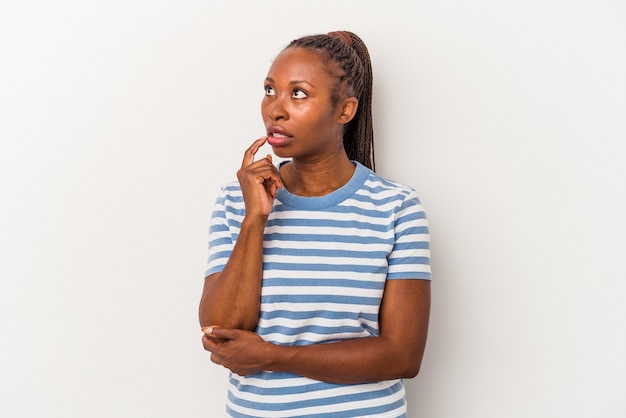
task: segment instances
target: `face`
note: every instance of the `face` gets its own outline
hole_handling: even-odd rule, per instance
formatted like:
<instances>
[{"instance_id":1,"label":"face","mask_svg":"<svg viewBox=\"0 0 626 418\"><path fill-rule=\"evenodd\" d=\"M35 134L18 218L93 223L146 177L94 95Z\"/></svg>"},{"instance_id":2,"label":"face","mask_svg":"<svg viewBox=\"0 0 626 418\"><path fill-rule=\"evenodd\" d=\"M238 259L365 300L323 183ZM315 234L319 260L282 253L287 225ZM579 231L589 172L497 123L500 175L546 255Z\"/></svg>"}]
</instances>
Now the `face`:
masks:
<instances>
[{"instance_id":1,"label":"face","mask_svg":"<svg viewBox=\"0 0 626 418\"><path fill-rule=\"evenodd\" d=\"M340 100L334 105L331 99L336 80L331 77L326 69L319 53L302 48L292 47L281 52L272 64L265 81L265 95L263 99L261 109L268 136L268 142L277 156L285 158L315 159L324 157L343 148L343 125L349 121L345 115L345 100Z\"/></svg>"}]
</instances>

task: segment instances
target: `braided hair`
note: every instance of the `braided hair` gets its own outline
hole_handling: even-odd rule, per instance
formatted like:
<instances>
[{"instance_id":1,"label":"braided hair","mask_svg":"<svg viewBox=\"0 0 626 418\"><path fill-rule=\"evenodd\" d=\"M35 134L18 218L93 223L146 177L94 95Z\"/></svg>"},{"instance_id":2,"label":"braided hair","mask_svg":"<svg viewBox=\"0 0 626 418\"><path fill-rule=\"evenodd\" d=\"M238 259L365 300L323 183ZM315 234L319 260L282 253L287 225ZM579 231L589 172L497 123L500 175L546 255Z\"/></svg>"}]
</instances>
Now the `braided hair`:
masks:
<instances>
[{"instance_id":1,"label":"braided hair","mask_svg":"<svg viewBox=\"0 0 626 418\"><path fill-rule=\"evenodd\" d=\"M358 107L354 119L346 125L343 137L344 147L349 158L357 161L375 171L372 114L372 68L368 51L364 43L358 36L351 32L342 31L325 34L306 36L292 41L285 49L296 47L312 50L321 54L326 68L331 76L338 79L331 96L334 106L338 103L342 95L347 94L358 98ZM329 65L332 61L335 65Z\"/></svg>"}]
</instances>

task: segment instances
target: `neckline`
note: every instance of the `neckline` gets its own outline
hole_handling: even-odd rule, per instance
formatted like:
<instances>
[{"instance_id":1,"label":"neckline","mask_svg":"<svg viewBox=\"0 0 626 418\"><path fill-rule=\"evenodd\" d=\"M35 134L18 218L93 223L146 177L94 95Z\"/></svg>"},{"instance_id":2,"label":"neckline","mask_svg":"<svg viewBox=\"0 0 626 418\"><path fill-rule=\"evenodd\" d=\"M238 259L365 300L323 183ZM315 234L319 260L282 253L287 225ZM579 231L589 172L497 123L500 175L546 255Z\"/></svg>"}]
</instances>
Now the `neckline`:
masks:
<instances>
[{"instance_id":1,"label":"neckline","mask_svg":"<svg viewBox=\"0 0 626 418\"><path fill-rule=\"evenodd\" d=\"M363 185L369 174L370 170L358 162L352 161L356 166L353 174L348 182L336 190L324 196L316 196L310 197L297 195L292 193L285 189L279 189L276 197L282 204L299 209L316 210L325 208L336 205L345 200L352 195Z\"/></svg>"}]
</instances>

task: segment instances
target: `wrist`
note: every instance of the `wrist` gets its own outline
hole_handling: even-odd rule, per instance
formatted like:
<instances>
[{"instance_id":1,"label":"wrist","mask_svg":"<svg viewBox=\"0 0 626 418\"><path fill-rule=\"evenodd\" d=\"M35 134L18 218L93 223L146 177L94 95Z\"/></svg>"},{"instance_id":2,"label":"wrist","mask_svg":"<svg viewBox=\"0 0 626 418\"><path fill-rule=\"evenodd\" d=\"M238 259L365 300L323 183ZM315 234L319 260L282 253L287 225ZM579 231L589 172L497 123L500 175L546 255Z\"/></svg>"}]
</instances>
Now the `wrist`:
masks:
<instances>
[{"instance_id":1,"label":"wrist","mask_svg":"<svg viewBox=\"0 0 626 418\"><path fill-rule=\"evenodd\" d=\"M266 342L264 353L264 358L266 362L264 369L271 372L276 372L280 371L277 367L278 362L277 359L277 353L279 346L269 342Z\"/></svg>"},{"instance_id":2,"label":"wrist","mask_svg":"<svg viewBox=\"0 0 626 418\"><path fill-rule=\"evenodd\" d=\"M278 345L268 342L264 354L266 361L266 368L265 370L273 372L291 372L289 365L289 358L293 356L294 354L295 347Z\"/></svg>"},{"instance_id":3,"label":"wrist","mask_svg":"<svg viewBox=\"0 0 626 418\"><path fill-rule=\"evenodd\" d=\"M267 216L252 216L246 215L243 219L241 225L240 234L251 234L254 236L258 235L262 239L266 224L267 224Z\"/></svg>"},{"instance_id":4,"label":"wrist","mask_svg":"<svg viewBox=\"0 0 626 418\"><path fill-rule=\"evenodd\" d=\"M242 228L246 227L251 228L264 228L266 224L268 219L268 215L258 215L246 214L243 219L241 225Z\"/></svg>"}]
</instances>

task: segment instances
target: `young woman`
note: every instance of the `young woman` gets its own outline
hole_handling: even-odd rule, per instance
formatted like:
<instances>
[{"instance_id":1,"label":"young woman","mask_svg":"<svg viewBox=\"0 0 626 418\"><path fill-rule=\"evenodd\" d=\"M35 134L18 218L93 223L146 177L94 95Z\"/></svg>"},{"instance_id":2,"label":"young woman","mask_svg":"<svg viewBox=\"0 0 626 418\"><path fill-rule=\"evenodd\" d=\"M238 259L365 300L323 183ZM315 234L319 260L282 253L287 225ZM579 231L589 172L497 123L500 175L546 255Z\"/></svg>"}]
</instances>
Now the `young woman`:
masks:
<instances>
[{"instance_id":1,"label":"young woman","mask_svg":"<svg viewBox=\"0 0 626 418\"><path fill-rule=\"evenodd\" d=\"M237 182L226 185L216 203L210 227L208 267L199 312L204 348L210 352L212 361L231 370L226 414L235 417L401 417L406 416L406 400L402 379L414 377L419 371L427 336L430 296L429 238L426 217L414 189L380 177L374 171L371 113L372 77L368 52L361 39L351 32L333 32L326 35L309 36L292 41L275 59L265 81L265 93L261 108L267 132L245 151ZM256 152L267 142L278 157L289 159L277 167L270 156L255 159Z\"/></svg>"}]
</instances>

